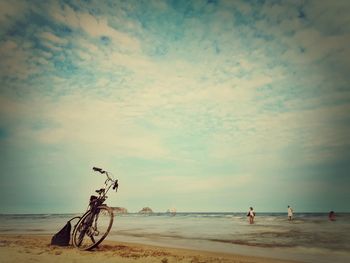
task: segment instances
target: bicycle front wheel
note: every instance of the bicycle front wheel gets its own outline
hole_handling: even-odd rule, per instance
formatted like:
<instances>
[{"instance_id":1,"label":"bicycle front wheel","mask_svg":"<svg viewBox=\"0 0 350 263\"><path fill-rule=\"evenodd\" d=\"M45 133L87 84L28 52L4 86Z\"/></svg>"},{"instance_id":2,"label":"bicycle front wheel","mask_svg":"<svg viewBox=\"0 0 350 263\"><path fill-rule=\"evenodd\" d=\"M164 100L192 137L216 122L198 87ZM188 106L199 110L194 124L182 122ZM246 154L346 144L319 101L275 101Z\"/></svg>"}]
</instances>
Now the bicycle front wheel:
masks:
<instances>
[{"instance_id":1,"label":"bicycle front wheel","mask_svg":"<svg viewBox=\"0 0 350 263\"><path fill-rule=\"evenodd\" d=\"M79 221L73 231L72 238L72 242L74 246L81 250L89 250L94 248L100 244L105 238L108 234L112 226L114 217L112 209L106 206L99 206L96 213L92 213L92 211L88 211Z\"/></svg>"}]
</instances>

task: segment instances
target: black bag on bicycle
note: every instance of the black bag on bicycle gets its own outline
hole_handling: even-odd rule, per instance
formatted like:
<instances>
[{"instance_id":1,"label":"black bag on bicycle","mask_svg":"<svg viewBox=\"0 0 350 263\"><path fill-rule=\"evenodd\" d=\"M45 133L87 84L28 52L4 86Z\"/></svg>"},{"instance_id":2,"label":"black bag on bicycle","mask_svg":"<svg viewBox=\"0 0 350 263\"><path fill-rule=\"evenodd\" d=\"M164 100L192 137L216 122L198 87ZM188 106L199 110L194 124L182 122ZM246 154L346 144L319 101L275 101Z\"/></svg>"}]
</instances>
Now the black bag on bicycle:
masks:
<instances>
[{"instance_id":1,"label":"black bag on bicycle","mask_svg":"<svg viewBox=\"0 0 350 263\"><path fill-rule=\"evenodd\" d=\"M71 221L74 219L79 218L81 217L75 217L71 219L70 219L63 228L52 237L51 241L51 245L64 246L69 246L70 242L71 232Z\"/></svg>"}]
</instances>

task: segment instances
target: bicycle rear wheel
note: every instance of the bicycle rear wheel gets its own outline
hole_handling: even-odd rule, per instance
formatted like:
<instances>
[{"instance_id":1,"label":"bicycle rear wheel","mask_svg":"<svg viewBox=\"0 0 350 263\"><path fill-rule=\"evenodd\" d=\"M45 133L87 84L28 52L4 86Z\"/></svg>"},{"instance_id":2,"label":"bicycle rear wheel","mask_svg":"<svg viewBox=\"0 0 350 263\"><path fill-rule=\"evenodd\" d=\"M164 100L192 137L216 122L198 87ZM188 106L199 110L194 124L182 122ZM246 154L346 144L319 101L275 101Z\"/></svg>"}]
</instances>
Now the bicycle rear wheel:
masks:
<instances>
[{"instance_id":1,"label":"bicycle rear wheel","mask_svg":"<svg viewBox=\"0 0 350 263\"><path fill-rule=\"evenodd\" d=\"M97 211L98 212L94 214L89 210L79 221L73 231L72 238L72 242L74 246L81 250L89 250L94 248L103 241L108 234L112 226L114 216L111 208L104 206L99 206Z\"/></svg>"}]
</instances>

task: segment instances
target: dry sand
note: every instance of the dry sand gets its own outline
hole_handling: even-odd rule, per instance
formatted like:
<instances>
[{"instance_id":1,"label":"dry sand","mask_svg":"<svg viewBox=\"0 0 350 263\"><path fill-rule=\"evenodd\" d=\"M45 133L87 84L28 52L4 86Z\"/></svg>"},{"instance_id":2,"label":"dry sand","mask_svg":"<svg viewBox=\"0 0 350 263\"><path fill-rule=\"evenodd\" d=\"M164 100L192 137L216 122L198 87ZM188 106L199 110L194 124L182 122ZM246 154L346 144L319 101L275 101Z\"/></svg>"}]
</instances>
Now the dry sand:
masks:
<instances>
[{"instance_id":1,"label":"dry sand","mask_svg":"<svg viewBox=\"0 0 350 263\"><path fill-rule=\"evenodd\" d=\"M50 246L51 236L11 235L0 235L0 263L7 263L36 262L50 263L61 262L74 263L89 262L93 263L100 262L106 263L113 262L123 263L136 262L143 262L147 263L160 262L158 263L187 262L197 263L202 262L216 262L255 263L291 263L296 261L289 261L239 255L218 253L191 250L172 248L168 248L138 244L109 241L105 241L96 249L92 251L80 251L72 247L66 247Z\"/></svg>"}]
</instances>

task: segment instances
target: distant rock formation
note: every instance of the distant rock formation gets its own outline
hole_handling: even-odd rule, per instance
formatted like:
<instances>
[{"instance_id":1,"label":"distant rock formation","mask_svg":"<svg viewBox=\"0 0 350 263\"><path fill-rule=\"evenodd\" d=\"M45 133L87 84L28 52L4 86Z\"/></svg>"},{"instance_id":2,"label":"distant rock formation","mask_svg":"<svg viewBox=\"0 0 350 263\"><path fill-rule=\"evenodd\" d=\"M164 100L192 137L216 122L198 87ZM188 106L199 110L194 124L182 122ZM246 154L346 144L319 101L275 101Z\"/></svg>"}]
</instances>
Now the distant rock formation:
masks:
<instances>
[{"instance_id":1,"label":"distant rock formation","mask_svg":"<svg viewBox=\"0 0 350 263\"><path fill-rule=\"evenodd\" d=\"M129 211L125 208L121 207L114 207L112 208L115 213L120 214L127 214L128 212Z\"/></svg>"},{"instance_id":2,"label":"distant rock formation","mask_svg":"<svg viewBox=\"0 0 350 263\"><path fill-rule=\"evenodd\" d=\"M176 209L174 208L170 208L172 209L169 209L165 212L168 214L175 216L176 214Z\"/></svg>"},{"instance_id":3,"label":"distant rock formation","mask_svg":"<svg viewBox=\"0 0 350 263\"><path fill-rule=\"evenodd\" d=\"M153 213L152 209L148 207L143 207L145 208L141 208L143 209L138 212L141 214L149 214Z\"/></svg>"}]
</instances>

